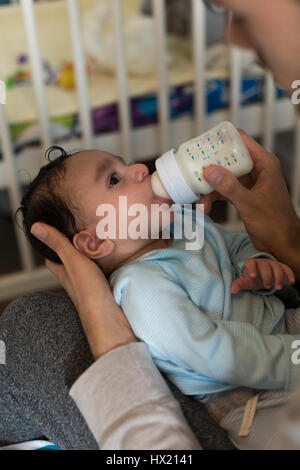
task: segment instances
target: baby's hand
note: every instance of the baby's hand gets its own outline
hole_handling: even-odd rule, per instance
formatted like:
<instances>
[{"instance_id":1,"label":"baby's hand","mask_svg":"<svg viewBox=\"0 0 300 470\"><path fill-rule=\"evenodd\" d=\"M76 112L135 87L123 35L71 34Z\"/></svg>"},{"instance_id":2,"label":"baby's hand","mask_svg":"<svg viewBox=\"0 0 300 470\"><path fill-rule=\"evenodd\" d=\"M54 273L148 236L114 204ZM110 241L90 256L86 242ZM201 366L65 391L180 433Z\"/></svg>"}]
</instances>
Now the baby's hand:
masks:
<instances>
[{"instance_id":1,"label":"baby's hand","mask_svg":"<svg viewBox=\"0 0 300 470\"><path fill-rule=\"evenodd\" d=\"M283 282L290 282L292 285L295 281L295 277L293 271L285 264L266 258L248 258L245 262L244 270L240 278L234 281L231 287L231 293L236 294L242 290L256 290L264 288L269 289L274 286L277 291L283 288Z\"/></svg>"}]
</instances>

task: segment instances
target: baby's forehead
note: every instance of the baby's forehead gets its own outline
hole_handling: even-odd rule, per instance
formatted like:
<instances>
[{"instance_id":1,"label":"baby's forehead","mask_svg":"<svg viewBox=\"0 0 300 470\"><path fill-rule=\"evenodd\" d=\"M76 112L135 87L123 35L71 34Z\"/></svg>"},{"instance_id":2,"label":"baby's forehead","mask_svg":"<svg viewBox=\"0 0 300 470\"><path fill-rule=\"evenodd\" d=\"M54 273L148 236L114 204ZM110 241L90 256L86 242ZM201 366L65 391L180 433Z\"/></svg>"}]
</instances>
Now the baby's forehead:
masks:
<instances>
[{"instance_id":1,"label":"baby's forehead","mask_svg":"<svg viewBox=\"0 0 300 470\"><path fill-rule=\"evenodd\" d=\"M80 176L82 177L94 171L95 167L96 167L103 162L111 162L120 161L120 157L116 156L105 151L99 150L83 150L85 151L80 151L74 154L69 158L65 160L67 168L68 177L72 179L72 176Z\"/></svg>"},{"instance_id":2,"label":"baby's forehead","mask_svg":"<svg viewBox=\"0 0 300 470\"><path fill-rule=\"evenodd\" d=\"M80 151L74 154L65 160L66 168L66 173L64 179L65 187L69 190L78 192L82 190L92 189L93 184L97 182L97 175L99 175L115 164L120 165L120 164L127 165L123 158L105 151L99 150L83 150L85 151Z\"/></svg>"},{"instance_id":3,"label":"baby's forehead","mask_svg":"<svg viewBox=\"0 0 300 470\"><path fill-rule=\"evenodd\" d=\"M89 164L97 163L106 160L113 160L117 158L116 156L108 152L100 150L86 150L78 152L72 156L71 160L74 165Z\"/></svg>"},{"instance_id":4,"label":"baby's forehead","mask_svg":"<svg viewBox=\"0 0 300 470\"><path fill-rule=\"evenodd\" d=\"M77 198L90 193L95 183L95 177L97 169L101 167L103 161L104 166L109 161L118 161L118 157L105 151L94 149L96 150L88 150L80 151L75 153L65 160L66 170L64 177L64 189L72 194L72 198L76 196Z\"/></svg>"}]
</instances>

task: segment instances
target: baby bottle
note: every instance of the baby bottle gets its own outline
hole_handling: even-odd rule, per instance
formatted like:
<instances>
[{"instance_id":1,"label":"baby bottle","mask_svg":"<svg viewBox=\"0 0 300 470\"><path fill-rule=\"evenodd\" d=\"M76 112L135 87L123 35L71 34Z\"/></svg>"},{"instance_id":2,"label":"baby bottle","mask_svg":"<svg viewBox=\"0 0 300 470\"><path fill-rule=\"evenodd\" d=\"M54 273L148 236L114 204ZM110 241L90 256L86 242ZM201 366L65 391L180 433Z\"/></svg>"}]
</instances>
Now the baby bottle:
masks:
<instances>
[{"instance_id":1,"label":"baby bottle","mask_svg":"<svg viewBox=\"0 0 300 470\"><path fill-rule=\"evenodd\" d=\"M201 194L207 194L215 190L205 180L202 175L203 171L208 165L213 164L221 165L234 173L237 178L250 172L253 166L253 162L243 141L235 126L231 122L224 121L210 130L195 138L185 143L181 144L177 150L171 149L160 157L155 162L156 170L151 176L151 183L153 191L157 196L169 199L178 204L192 203L199 199Z\"/></svg>"}]
</instances>

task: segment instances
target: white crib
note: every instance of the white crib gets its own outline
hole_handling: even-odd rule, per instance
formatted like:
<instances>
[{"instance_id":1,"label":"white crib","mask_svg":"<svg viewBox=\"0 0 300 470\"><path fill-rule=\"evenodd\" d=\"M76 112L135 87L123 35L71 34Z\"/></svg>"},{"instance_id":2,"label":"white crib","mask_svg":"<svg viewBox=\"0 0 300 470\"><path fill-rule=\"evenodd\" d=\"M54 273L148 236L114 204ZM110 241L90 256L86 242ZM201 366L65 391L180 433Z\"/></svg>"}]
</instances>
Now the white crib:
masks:
<instances>
[{"instance_id":1,"label":"white crib","mask_svg":"<svg viewBox=\"0 0 300 470\"><path fill-rule=\"evenodd\" d=\"M242 52L235 48L231 48L230 82L231 86L230 105L228 109L214 112L208 115L205 110L205 58L206 48L205 37L206 31L205 8L201 0L192 0L193 55L195 70L195 108L194 118L182 117L173 122L169 121L168 84L166 62L166 16L164 0L153 0L154 14L156 27L158 96L159 100L159 124L133 129L131 123L128 95L128 85L123 37L122 0L111 0L113 4L115 32L117 44L116 63L121 131L98 136L93 135L83 47L80 12L78 0L65 0L68 10L78 93L78 108L83 139L77 139L76 148L99 148L115 153L126 155L129 163L135 161L144 161L169 149L178 146L181 142L200 134L222 120L230 120L237 126L243 128L254 137L263 137L263 143L266 149L273 151L275 132L294 129L295 140L291 186L291 197L297 211L300 215L299 181L300 177L300 119L295 112L295 108L289 98L277 100L273 80L270 74L266 72L266 91L263 103L240 106L240 88L242 69ZM21 229L15 225L16 234L22 262L22 271L5 275L0 278L0 300L13 298L29 291L58 287L58 282L46 267L35 267L32 251ZM30 152L30 157L35 160L33 153L38 152L52 145L48 105L42 74L42 67L33 0L20 0L28 44L33 77L34 89L42 135L43 148ZM26 154L23 161L17 163L13 150L5 106L0 104L0 136L4 159L0 164L0 188L5 187L9 190L11 210L15 213L21 198L19 168L26 165ZM243 227L235 209L230 207L225 225L229 230L242 231Z\"/></svg>"}]
</instances>

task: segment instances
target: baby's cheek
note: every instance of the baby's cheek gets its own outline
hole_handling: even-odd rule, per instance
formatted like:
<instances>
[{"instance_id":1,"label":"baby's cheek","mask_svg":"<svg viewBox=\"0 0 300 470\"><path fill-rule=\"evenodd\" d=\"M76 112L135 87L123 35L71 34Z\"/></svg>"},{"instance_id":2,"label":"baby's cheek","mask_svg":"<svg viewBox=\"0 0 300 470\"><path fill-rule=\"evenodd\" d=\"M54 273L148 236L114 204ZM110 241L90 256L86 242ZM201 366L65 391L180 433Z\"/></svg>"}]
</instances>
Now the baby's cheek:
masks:
<instances>
[{"instance_id":1,"label":"baby's cheek","mask_svg":"<svg viewBox=\"0 0 300 470\"><path fill-rule=\"evenodd\" d=\"M166 204L155 204L149 207L145 205L137 206L128 206L127 210L123 209L115 211L115 217L108 217L107 212L104 216L98 217L98 223L101 219L102 230L108 231L108 224L104 228L105 220L110 224L110 233L115 231L116 235L116 238L127 239L133 239L144 238L142 239L159 238L158 234L164 229L169 227L174 220L175 214Z\"/></svg>"},{"instance_id":2,"label":"baby's cheek","mask_svg":"<svg viewBox=\"0 0 300 470\"><path fill-rule=\"evenodd\" d=\"M148 211L143 209L138 209L133 207L127 211L120 212L117 218L116 227L116 231L119 238L125 239L138 239L142 238L144 239L148 239L149 228Z\"/></svg>"}]
</instances>

